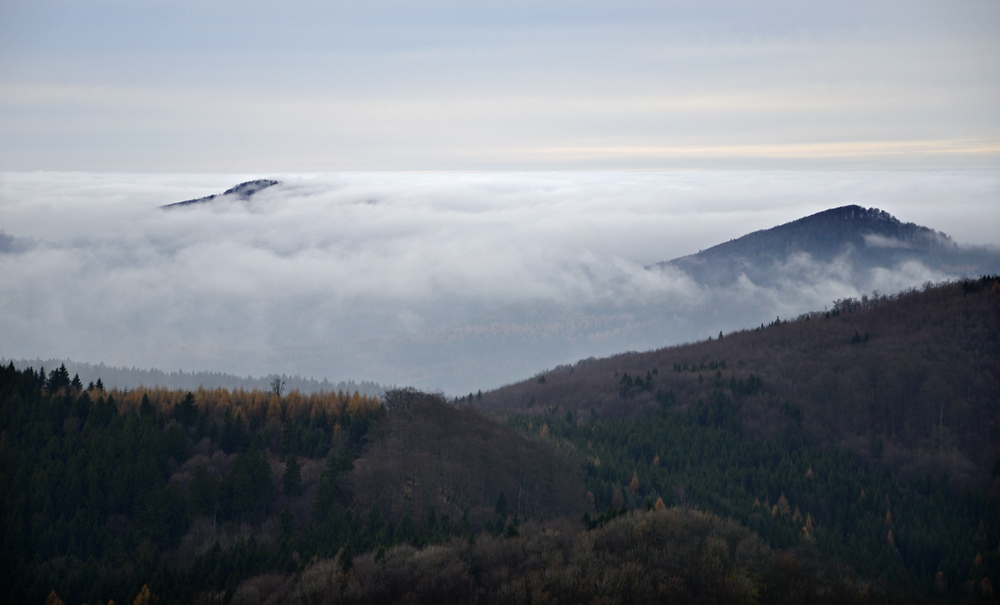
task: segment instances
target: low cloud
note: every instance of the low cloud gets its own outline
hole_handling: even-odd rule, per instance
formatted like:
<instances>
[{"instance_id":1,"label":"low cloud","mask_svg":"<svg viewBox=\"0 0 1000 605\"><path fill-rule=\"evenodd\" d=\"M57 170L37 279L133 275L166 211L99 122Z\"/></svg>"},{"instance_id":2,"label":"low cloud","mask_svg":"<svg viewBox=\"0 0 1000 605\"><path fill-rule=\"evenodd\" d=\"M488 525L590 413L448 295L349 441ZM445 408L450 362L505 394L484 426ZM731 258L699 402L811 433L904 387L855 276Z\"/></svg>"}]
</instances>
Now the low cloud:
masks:
<instances>
[{"instance_id":1,"label":"low cloud","mask_svg":"<svg viewBox=\"0 0 1000 605\"><path fill-rule=\"evenodd\" d=\"M907 249L913 247L911 243L895 238L887 237L875 234L868 234L864 236L865 245L869 247L878 248L886 248Z\"/></svg>"},{"instance_id":2,"label":"low cloud","mask_svg":"<svg viewBox=\"0 0 1000 605\"><path fill-rule=\"evenodd\" d=\"M459 368L451 357L471 354L463 347L531 332L566 344L524 361L548 366L620 347L641 348L742 327L743 314L701 325L688 318L693 309L723 299L676 270L649 271L644 267L835 206L856 203L878 206L914 223L937 202L934 193L946 188L970 210L965 236L980 244L994 234L996 175L977 173L852 173L680 172L674 173L422 173L290 175L170 175L0 174L0 329L5 357L62 357L127 366L196 369L260 375L277 372L454 389L485 388L518 377L523 368L512 363L505 372ZM817 265L807 258L792 258L785 272L797 277L783 285L737 284L746 303L767 316L795 314L857 292L858 279L836 265ZM245 201L202 204L165 211L158 206L221 192L239 182L262 176L282 181ZM917 266L871 275L864 283L888 292L948 276ZM663 317L681 317L669 327Z\"/></svg>"}]
</instances>

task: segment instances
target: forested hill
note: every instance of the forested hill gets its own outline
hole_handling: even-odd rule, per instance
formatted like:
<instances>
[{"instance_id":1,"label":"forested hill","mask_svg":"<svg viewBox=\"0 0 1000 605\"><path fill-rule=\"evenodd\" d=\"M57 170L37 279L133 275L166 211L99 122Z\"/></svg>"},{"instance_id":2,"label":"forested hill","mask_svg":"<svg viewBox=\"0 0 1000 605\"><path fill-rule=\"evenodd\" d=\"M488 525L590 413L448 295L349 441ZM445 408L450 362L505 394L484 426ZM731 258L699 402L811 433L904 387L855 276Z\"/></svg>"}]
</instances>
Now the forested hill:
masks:
<instances>
[{"instance_id":1,"label":"forested hill","mask_svg":"<svg viewBox=\"0 0 1000 605\"><path fill-rule=\"evenodd\" d=\"M44 372L0 366L0 528L0 603L128 602L150 592L166 603L230 602L239 583L256 574L299 573L309 564L350 572L353 556L405 546L409 548L476 535L515 535L525 518L577 517L590 507L575 458L524 436L470 409L448 406L441 397L408 390L392 390L379 398L344 392L305 394L298 391L203 389L191 392L153 388L106 390L97 384L85 385L63 366ZM321 602L311 594L272 602Z\"/></svg>"},{"instance_id":2,"label":"forested hill","mask_svg":"<svg viewBox=\"0 0 1000 605\"><path fill-rule=\"evenodd\" d=\"M758 285L788 277L784 268L802 258L821 263L841 262L855 273L864 273L876 267L890 269L904 262L918 262L930 269L953 275L970 276L1000 270L1000 253L986 248L961 247L945 234L913 223L904 223L882 210L851 205L828 210L765 230L757 231L693 254L655 265L659 267L671 266L680 269L702 284L722 285L732 282L742 274Z\"/></svg>"},{"instance_id":3,"label":"forested hill","mask_svg":"<svg viewBox=\"0 0 1000 605\"><path fill-rule=\"evenodd\" d=\"M744 433L776 439L798 425L820 443L841 446L908 478L946 474L953 486L969 485L987 489L1000 464L1000 283L994 276L911 290L892 296L877 296L837 300L828 311L809 313L793 320L776 319L769 324L696 343L640 353L633 352L561 366L524 381L482 395L482 406L498 412L540 414L553 410L603 418L635 418L668 402L679 411L689 410L721 393L732 399Z\"/></svg>"},{"instance_id":4,"label":"forested hill","mask_svg":"<svg viewBox=\"0 0 1000 605\"><path fill-rule=\"evenodd\" d=\"M482 405L521 430L573 449L584 460L585 482L599 516L583 518L588 527L598 527L623 510L664 505L693 507L734 519L756 532L771 547L804 549L847 564L865 576L914 589L922 595L993 603L1000 578L1000 432L998 426L1000 391L1000 278L992 276L904 292L897 296L838 300L831 309L693 344L581 362L538 374L532 379L481 395ZM872 594L838 600L881 600ZM897 596L898 602L912 602L915 595Z\"/></svg>"},{"instance_id":5,"label":"forested hill","mask_svg":"<svg viewBox=\"0 0 1000 605\"><path fill-rule=\"evenodd\" d=\"M905 292L897 296L838 300L831 309L685 346L584 361L537 375L528 381L447 405L442 396L399 388L375 397L344 393L145 388L116 391L84 384L61 366L50 371L0 368L0 602L37 603L358 603L717 602L754 603L997 602L993 586L1000 586L1000 466L997 462L1000 338L1000 278L992 276Z\"/></svg>"}]
</instances>

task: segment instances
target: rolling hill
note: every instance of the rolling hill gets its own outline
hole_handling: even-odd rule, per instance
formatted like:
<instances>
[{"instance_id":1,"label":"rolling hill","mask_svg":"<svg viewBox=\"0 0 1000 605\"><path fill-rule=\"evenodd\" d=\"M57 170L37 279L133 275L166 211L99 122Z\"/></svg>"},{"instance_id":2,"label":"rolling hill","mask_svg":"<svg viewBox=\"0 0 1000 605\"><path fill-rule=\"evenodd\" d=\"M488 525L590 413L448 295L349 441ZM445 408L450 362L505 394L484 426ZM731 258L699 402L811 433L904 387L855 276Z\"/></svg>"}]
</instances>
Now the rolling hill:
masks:
<instances>
[{"instance_id":1,"label":"rolling hill","mask_svg":"<svg viewBox=\"0 0 1000 605\"><path fill-rule=\"evenodd\" d=\"M756 328L742 330L695 343L644 352L632 352L565 365L483 395L482 406L498 412L539 414L551 409L607 418L638 417L669 395L682 410L709 399L716 389L742 393L736 404L742 426L748 433L772 438L798 423L819 442L848 448L867 458L873 457L872 441L877 440L880 463L911 478L927 473L946 473L955 484L985 487L1000 458L1000 372L1000 284L992 277L908 290L896 295L838 299L829 311L805 313L792 321L777 319ZM795 405L802 413L789 416L784 404Z\"/></svg>"},{"instance_id":2,"label":"rolling hill","mask_svg":"<svg viewBox=\"0 0 1000 605\"><path fill-rule=\"evenodd\" d=\"M1000 335L1000 277L987 276L885 296L837 300L832 308L683 346L581 361L461 402L409 389L388 391L380 400L355 394L246 391L82 388L62 366L43 376L31 369L0 368L0 510L3 514L2 593L9 602L63 598L88 603L158 596L162 602L492 602L666 600L678 602L912 602L957 599L990 602L1000 575L1000 465L997 461L998 340Z\"/></svg>"},{"instance_id":3,"label":"rolling hill","mask_svg":"<svg viewBox=\"0 0 1000 605\"><path fill-rule=\"evenodd\" d=\"M828 210L765 230L755 232L694 254L656 265L662 267L669 265L683 271L702 284L722 285L734 281L743 273L756 284L766 284L785 277L779 270L798 256L807 255L813 262L824 263L844 262L850 265L852 273L863 274L876 268L888 269L906 262L919 262L930 268L964 276L977 275L988 270L987 263L996 262L996 254L984 249L960 247L946 234L911 223L904 223L882 210L851 205Z\"/></svg>"}]
</instances>

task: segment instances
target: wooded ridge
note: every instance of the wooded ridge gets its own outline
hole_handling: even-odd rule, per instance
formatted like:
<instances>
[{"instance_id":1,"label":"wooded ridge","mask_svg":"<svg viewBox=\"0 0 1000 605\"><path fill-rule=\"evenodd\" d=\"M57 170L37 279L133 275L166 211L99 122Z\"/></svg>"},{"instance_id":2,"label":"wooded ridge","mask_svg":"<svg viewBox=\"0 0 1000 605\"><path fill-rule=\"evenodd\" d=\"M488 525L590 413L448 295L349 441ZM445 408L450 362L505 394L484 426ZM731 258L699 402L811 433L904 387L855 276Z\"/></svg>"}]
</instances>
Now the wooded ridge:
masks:
<instances>
[{"instance_id":1,"label":"wooded ridge","mask_svg":"<svg viewBox=\"0 0 1000 605\"><path fill-rule=\"evenodd\" d=\"M904 602L950 600L993 602L1000 571L1000 468L998 458L1000 279L988 276L902 292L835 301L832 308L683 346L577 362L500 389L446 402L442 396L395 388L377 399L357 392L314 393L254 390L106 390L99 381L85 386L62 366L49 371L0 366L0 510L3 522L0 597L5 602L225 602L229 603L452 602Z\"/></svg>"}]
</instances>

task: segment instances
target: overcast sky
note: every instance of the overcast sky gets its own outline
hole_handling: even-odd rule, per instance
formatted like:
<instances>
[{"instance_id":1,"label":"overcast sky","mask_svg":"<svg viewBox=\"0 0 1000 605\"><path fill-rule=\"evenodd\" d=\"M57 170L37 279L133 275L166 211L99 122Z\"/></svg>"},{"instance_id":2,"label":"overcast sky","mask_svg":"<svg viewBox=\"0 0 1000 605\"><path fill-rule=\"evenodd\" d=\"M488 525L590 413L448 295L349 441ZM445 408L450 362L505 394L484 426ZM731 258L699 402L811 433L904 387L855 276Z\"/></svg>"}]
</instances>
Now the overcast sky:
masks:
<instances>
[{"instance_id":1,"label":"overcast sky","mask_svg":"<svg viewBox=\"0 0 1000 605\"><path fill-rule=\"evenodd\" d=\"M732 168L999 168L1000 160L1000 4L994 0L793 2L610 2L308 1L0 0L0 171L225 172L279 171Z\"/></svg>"}]
</instances>

